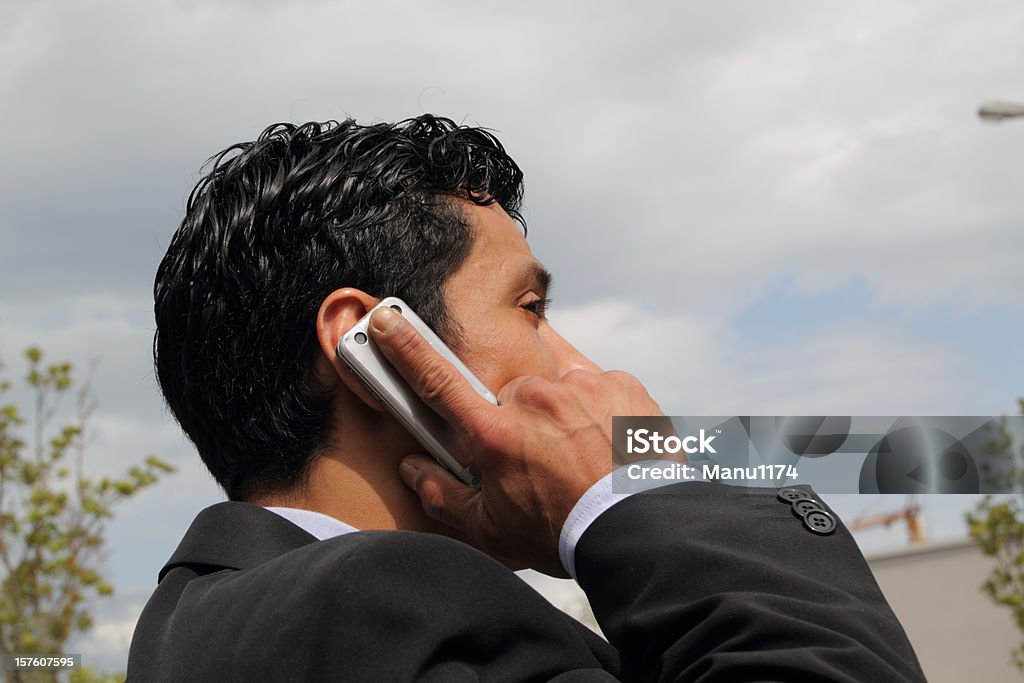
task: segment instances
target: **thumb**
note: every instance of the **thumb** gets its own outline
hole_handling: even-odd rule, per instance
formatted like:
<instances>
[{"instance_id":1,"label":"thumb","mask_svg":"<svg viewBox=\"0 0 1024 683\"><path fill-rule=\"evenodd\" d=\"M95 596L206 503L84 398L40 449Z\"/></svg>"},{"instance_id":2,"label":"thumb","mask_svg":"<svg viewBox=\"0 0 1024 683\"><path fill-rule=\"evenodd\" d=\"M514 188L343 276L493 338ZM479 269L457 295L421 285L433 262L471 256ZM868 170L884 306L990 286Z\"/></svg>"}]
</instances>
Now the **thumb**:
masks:
<instances>
[{"instance_id":1,"label":"thumb","mask_svg":"<svg viewBox=\"0 0 1024 683\"><path fill-rule=\"evenodd\" d=\"M406 485L417 493L424 511L431 517L471 537L471 530L479 529L483 508L480 502L480 490L462 483L430 457L422 455L410 455L403 459L399 467L399 474Z\"/></svg>"}]
</instances>

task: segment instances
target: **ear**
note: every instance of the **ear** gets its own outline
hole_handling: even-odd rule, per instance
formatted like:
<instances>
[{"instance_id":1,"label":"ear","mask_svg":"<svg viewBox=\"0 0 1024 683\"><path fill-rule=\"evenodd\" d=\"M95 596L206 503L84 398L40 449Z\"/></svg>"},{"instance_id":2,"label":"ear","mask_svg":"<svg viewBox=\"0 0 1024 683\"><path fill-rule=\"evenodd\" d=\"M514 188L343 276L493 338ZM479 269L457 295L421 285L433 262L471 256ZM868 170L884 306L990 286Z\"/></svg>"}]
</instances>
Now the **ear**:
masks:
<instances>
[{"instance_id":1,"label":"ear","mask_svg":"<svg viewBox=\"0 0 1024 683\"><path fill-rule=\"evenodd\" d=\"M352 288L343 288L332 291L323 301L317 315L316 330L319 343L323 355L318 366L323 367L329 364L332 372L345 386L354 395L374 410L385 411L384 407L373 397L359 379L346 368L337 356L336 347L339 341L346 332L375 306L380 300L360 290Z\"/></svg>"}]
</instances>

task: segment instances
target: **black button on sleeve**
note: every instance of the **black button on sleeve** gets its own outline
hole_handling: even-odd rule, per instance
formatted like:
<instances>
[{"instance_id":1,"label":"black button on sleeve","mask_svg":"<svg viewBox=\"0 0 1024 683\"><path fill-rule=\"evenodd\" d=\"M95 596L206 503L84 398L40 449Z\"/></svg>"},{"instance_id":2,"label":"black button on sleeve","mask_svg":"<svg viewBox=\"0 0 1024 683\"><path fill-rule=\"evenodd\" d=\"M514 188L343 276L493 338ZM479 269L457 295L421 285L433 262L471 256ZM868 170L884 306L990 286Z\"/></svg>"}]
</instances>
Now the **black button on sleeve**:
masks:
<instances>
[{"instance_id":1,"label":"black button on sleeve","mask_svg":"<svg viewBox=\"0 0 1024 683\"><path fill-rule=\"evenodd\" d=\"M837 523L833 515L822 509L808 511L803 520L805 527L816 534L825 535L831 534L837 528Z\"/></svg>"},{"instance_id":2,"label":"black button on sleeve","mask_svg":"<svg viewBox=\"0 0 1024 683\"><path fill-rule=\"evenodd\" d=\"M790 503L794 503L795 501L812 499L812 494L803 489L791 487L780 488L777 494L778 499L784 502Z\"/></svg>"},{"instance_id":3,"label":"black button on sleeve","mask_svg":"<svg viewBox=\"0 0 1024 683\"><path fill-rule=\"evenodd\" d=\"M813 511L822 509L815 500L808 499L801 499L799 500L793 501L792 506L793 511L802 518L807 516L807 514Z\"/></svg>"}]
</instances>

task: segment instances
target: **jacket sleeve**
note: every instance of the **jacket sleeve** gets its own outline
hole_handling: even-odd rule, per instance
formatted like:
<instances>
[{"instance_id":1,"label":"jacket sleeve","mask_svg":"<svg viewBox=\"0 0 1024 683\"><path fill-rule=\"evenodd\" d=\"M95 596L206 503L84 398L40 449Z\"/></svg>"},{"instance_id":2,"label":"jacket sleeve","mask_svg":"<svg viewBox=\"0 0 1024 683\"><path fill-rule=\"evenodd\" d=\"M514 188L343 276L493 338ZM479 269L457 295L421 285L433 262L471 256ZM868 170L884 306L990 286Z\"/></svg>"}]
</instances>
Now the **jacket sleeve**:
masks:
<instances>
[{"instance_id":1,"label":"jacket sleeve","mask_svg":"<svg viewBox=\"0 0 1024 683\"><path fill-rule=\"evenodd\" d=\"M576 575L605 634L620 653L623 679L690 681L924 681L923 673L902 628L881 593L850 533L835 516L835 530L813 526L773 489L743 489L720 484L691 482L632 496L599 516L583 535L575 550ZM810 499L829 514L828 507L809 492Z\"/></svg>"}]
</instances>

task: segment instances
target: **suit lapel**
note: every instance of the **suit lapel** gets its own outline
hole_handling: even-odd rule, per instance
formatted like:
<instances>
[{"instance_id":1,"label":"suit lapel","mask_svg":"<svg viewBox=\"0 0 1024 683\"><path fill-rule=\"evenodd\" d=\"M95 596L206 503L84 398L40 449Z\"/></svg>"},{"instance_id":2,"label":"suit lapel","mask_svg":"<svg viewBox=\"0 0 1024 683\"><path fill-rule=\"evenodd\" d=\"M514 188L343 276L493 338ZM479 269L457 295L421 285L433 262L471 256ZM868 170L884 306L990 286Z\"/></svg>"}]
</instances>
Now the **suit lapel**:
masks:
<instances>
[{"instance_id":1,"label":"suit lapel","mask_svg":"<svg viewBox=\"0 0 1024 683\"><path fill-rule=\"evenodd\" d=\"M199 513L176 550L159 575L160 581L173 568L185 565L200 565L211 568L248 569L309 543L316 542L316 538L278 515L259 506L241 502L227 501L208 507Z\"/></svg>"}]
</instances>

